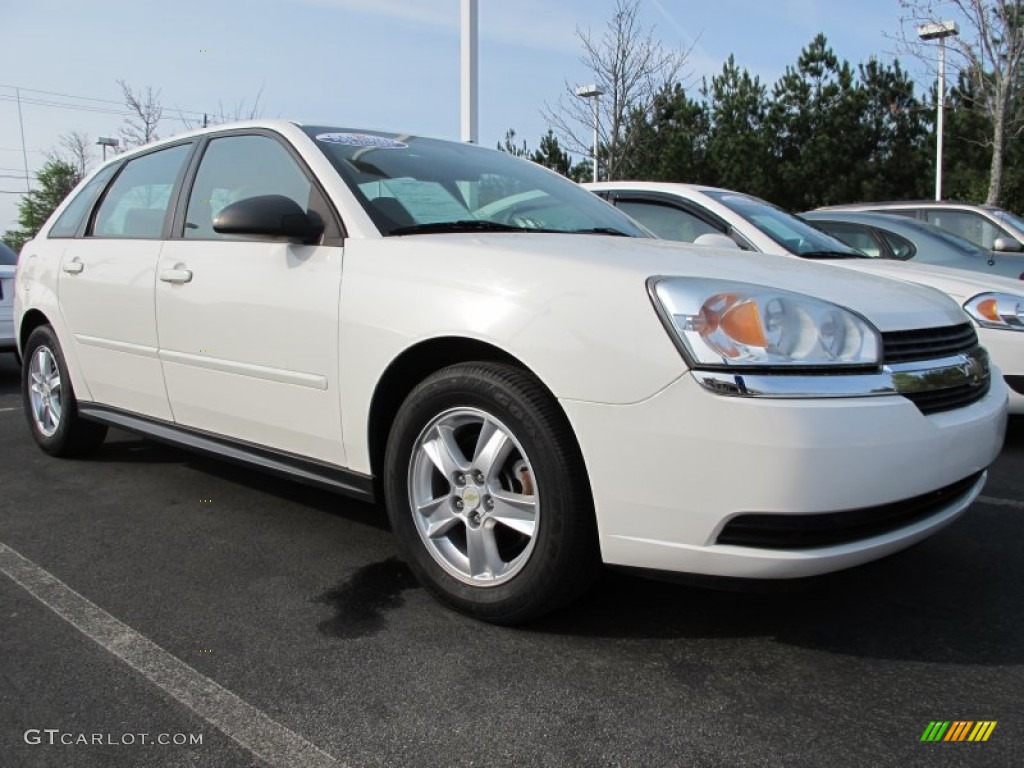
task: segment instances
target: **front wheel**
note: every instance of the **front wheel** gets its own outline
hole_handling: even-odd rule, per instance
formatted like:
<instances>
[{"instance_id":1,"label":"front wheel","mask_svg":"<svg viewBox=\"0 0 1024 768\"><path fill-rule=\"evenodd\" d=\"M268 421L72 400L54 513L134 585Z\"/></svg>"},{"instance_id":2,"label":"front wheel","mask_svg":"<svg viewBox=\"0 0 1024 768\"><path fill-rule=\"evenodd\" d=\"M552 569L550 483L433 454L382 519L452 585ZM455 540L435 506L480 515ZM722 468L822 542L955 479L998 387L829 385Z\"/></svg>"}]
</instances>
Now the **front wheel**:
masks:
<instances>
[{"instance_id":1,"label":"front wheel","mask_svg":"<svg viewBox=\"0 0 1024 768\"><path fill-rule=\"evenodd\" d=\"M592 501L580 453L568 423L552 396L533 378L516 367L491 363L464 363L440 370L417 386L402 405L392 428L386 452L384 486L389 517L400 547L419 579L442 601L466 613L498 624L520 623L554 610L583 592L596 575L599 561Z\"/></svg>"},{"instance_id":2,"label":"front wheel","mask_svg":"<svg viewBox=\"0 0 1024 768\"><path fill-rule=\"evenodd\" d=\"M55 456L70 456L91 451L103 443L107 430L107 426L83 420L79 415L71 382L60 345L52 328L44 325L32 331L25 346L25 355L22 366L24 406L30 429L38 445L46 452Z\"/></svg>"}]
</instances>

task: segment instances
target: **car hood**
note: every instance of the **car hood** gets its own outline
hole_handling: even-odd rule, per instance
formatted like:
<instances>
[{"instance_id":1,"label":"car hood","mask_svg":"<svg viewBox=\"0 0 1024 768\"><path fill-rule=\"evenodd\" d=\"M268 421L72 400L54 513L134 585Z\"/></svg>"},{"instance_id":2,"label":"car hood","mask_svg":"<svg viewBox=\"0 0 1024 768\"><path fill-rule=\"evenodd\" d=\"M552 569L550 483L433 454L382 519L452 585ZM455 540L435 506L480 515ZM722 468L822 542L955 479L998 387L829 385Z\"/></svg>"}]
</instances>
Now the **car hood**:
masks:
<instances>
[{"instance_id":1,"label":"car hood","mask_svg":"<svg viewBox=\"0 0 1024 768\"><path fill-rule=\"evenodd\" d=\"M480 280L498 279L507 282L510 264L519 264L518 275L565 282L569 292L586 285L608 284L610 278L617 289L633 281L642 285L650 276L670 276L712 278L758 284L814 296L849 308L868 318L879 330L886 331L945 326L967 321L965 313L946 296L928 288L865 274L830 264L736 250L711 248L662 240L594 235L529 233L407 235L407 244L446 254L472 249Z\"/></svg>"},{"instance_id":2,"label":"car hood","mask_svg":"<svg viewBox=\"0 0 1024 768\"><path fill-rule=\"evenodd\" d=\"M987 275L970 271L936 266L877 259L829 260L830 264L863 273L902 280L934 288L947 294L961 303L979 294L989 292L999 292L1015 294L1024 298L1024 281L996 275Z\"/></svg>"}]
</instances>

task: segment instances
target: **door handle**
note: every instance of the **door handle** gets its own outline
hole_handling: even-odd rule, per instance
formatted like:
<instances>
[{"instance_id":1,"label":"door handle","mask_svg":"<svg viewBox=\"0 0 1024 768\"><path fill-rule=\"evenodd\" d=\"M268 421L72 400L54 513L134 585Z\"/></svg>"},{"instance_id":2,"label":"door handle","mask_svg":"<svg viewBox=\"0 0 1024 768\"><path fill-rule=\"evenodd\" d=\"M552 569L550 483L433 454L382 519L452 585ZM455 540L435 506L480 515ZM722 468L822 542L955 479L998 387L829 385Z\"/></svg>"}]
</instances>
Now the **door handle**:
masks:
<instances>
[{"instance_id":1,"label":"door handle","mask_svg":"<svg viewBox=\"0 0 1024 768\"><path fill-rule=\"evenodd\" d=\"M175 284L181 284L190 282L193 275L192 271L179 266L172 269L166 269L160 272L160 280L164 282Z\"/></svg>"},{"instance_id":2,"label":"door handle","mask_svg":"<svg viewBox=\"0 0 1024 768\"><path fill-rule=\"evenodd\" d=\"M78 274L82 272L84 268L84 263L77 257L66 263L61 267L63 271L69 274Z\"/></svg>"}]
</instances>

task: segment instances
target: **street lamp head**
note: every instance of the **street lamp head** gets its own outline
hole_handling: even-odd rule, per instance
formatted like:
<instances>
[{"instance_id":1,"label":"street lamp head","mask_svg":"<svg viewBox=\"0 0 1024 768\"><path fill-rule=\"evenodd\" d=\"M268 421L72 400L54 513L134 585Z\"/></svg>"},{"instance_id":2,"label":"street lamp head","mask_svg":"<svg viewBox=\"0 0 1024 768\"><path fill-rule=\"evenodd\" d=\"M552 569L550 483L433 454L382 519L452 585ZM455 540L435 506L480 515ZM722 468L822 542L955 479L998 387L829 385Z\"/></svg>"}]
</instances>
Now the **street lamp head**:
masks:
<instances>
[{"instance_id":1,"label":"street lamp head","mask_svg":"<svg viewBox=\"0 0 1024 768\"><path fill-rule=\"evenodd\" d=\"M575 90L575 95L581 98L592 98L604 95L604 91L598 84L591 84L578 87Z\"/></svg>"},{"instance_id":2,"label":"street lamp head","mask_svg":"<svg viewBox=\"0 0 1024 768\"><path fill-rule=\"evenodd\" d=\"M107 147L118 147L119 143L119 139L108 137L97 137L96 145Z\"/></svg>"},{"instance_id":3,"label":"street lamp head","mask_svg":"<svg viewBox=\"0 0 1024 768\"><path fill-rule=\"evenodd\" d=\"M953 21L940 22L925 24L918 27L917 33L920 39L925 41L944 38L958 35L959 31L957 23Z\"/></svg>"}]
</instances>

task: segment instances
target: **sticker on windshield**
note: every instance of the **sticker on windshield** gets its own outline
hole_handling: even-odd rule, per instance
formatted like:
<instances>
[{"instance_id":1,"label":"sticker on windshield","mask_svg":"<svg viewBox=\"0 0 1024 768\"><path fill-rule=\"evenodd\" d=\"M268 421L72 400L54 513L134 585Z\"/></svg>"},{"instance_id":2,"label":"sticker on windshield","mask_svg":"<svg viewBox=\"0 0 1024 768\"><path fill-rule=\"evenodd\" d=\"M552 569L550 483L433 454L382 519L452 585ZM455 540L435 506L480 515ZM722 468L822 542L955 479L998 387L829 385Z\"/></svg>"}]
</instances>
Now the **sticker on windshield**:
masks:
<instances>
[{"instance_id":1,"label":"sticker on windshield","mask_svg":"<svg viewBox=\"0 0 1024 768\"><path fill-rule=\"evenodd\" d=\"M373 135L356 133L323 133L315 136L316 140L324 142L349 146L380 149L407 149L407 144L390 138Z\"/></svg>"}]
</instances>

